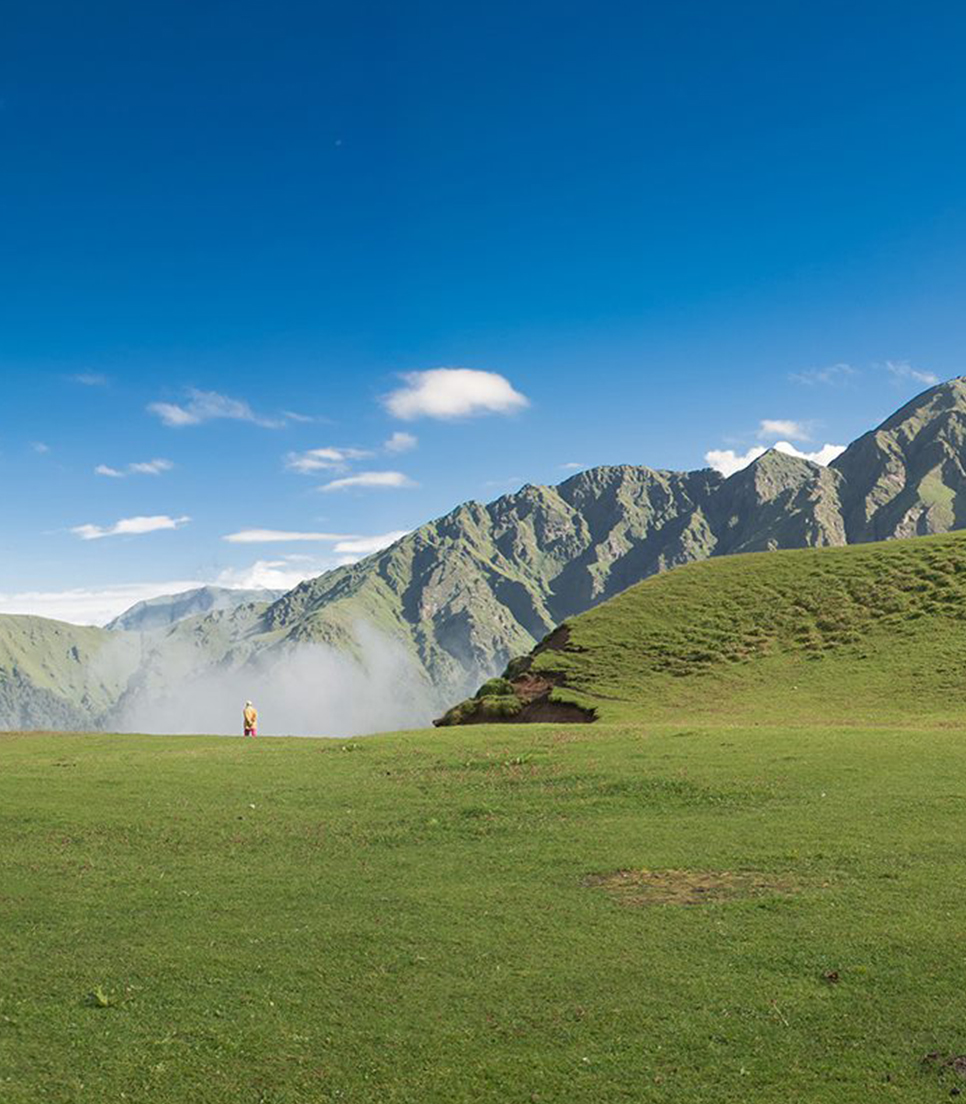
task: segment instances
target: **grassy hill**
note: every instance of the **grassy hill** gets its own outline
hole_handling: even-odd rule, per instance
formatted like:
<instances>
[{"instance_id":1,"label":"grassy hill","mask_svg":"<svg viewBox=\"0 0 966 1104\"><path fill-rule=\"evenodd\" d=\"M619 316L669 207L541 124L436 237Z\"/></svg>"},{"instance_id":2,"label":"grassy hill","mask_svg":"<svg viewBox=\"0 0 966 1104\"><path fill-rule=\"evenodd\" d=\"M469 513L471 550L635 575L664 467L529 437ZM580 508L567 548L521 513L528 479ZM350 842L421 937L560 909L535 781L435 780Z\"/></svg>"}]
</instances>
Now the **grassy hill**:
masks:
<instances>
[{"instance_id":1,"label":"grassy hill","mask_svg":"<svg viewBox=\"0 0 966 1104\"><path fill-rule=\"evenodd\" d=\"M563 681L553 696L593 706L603 720L691 718L823 722L910 721L960 717L966 696L966 534L953 534L840 548L808 549L739 556L688 565L637 585L599 607L573 619L534 655L530 673Z\"/></svg>"}]
</instances>

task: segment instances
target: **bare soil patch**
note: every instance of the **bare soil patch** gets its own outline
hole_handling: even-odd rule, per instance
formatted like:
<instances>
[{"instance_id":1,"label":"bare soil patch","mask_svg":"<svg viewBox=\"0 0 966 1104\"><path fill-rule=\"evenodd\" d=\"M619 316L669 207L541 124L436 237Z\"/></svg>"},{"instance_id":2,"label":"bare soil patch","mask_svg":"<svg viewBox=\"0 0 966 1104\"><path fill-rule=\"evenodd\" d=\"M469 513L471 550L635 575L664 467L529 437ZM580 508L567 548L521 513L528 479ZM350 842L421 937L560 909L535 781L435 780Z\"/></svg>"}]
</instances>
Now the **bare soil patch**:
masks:
<instances>
[{"instance_id":1,"label":"bare soil patch","mask_svg":"<svg viewBox=\"0 0 966 1104\"><path fill-rule=\"evenodd\" d=\"M606 890L621 906L642 907L653 905L671 905L686 906L770 895L786 895L796 892L799 887L790 879L753 871L723 871L717 872L682 870L668 870L658 871L639 869L587 876L582 884L588 887Z\"/></svg>"}]
</instances>

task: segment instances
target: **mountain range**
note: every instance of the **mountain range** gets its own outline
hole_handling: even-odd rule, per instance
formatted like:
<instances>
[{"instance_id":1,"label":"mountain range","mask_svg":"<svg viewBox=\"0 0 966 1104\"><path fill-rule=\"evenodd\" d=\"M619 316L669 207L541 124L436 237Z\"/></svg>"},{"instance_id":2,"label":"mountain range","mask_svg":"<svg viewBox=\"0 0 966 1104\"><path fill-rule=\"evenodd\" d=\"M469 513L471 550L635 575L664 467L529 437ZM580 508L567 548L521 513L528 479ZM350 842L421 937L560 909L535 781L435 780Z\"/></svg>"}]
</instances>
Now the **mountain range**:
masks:
<instances>
[{"instance_id":1,"label":"mountain range","mask_svg":"<svg viewBox=\"0 0 966 1104\"><path fill-rule=\"evenodd\" d=\"M411 723L423 723L434 709L460 698L567 618L596 606L650 575L696 560L756 551L838 545L943 532L966 526L966 377L927 390L852 444L828 467L772 450L727 479L715 471L671 472L630 465L593 468L552 487L528 485L489 504L468 502L358 563L325 573L268 602L260 597L174 619L161 603L121 615L110 632L60 625L35 618L0 617L0 725L7 727L111 727L124 723L126 706L168 696L173 681L182 687L216 672L277 669L297 648L324 646L370 667L373 634L392 651L395 682L421 685L423 707ZM324 718L308 718L305 731L324 731ZM118 658L107 674L98 649Z\"/></svg>"}]
</instances>

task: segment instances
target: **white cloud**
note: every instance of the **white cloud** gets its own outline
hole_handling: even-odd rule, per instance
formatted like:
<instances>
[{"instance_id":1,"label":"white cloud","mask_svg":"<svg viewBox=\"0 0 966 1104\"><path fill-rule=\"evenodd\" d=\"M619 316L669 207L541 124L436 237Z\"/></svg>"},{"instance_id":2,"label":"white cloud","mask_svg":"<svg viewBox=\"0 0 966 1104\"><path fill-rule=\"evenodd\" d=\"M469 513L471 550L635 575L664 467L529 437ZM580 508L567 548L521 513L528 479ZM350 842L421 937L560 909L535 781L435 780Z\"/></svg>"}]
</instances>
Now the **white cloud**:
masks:
<instances>
[{"instance_id":1,"label":"white cloud","mask_svg":"<svg viewBox=\"0 0 966 1104\"><path fill-rule=\"evenodd\" d=\"M94 470L96 474L116 478L123 478L129 474L138 474L157 475L173 469L174 465L172 461L161 458L149 461L130 463L125 470L118 469L105 464L98 464Z\"/></svg>"},{"instance_id":2,"label":"white cloud","mask_svg":"<svg viewBox=\"0 0 966 1104\"><path fill-rule=\"evenodd\" d=\"M305 415L297 412L285 410L282 415L287 419L294 422L308 424L320 420L313 416Z\"/></svg>"},{"instance_id":3,"label":"white cloud","mask_svg":"<svg viewBox=\"0 0 966 1104\"><path fill-rule=\"evenodd\" d=\"M134 462L129 465L129 469L132 474L140 474L157 475L163 472L171 470L174 466L173 462L164 458L160 458L145 462Z\"/></svg>"},{"instance_id":4,"label":"white cloud","mask_svg":"<svg viewBox=\"0 0 966 1104\"><path fill-rule=\"evenodd\" d=\"M585 466L584 464L576 462L568 462L560 465L561 470L572 471L576 471L583 470Z\"/></svg>"},{"instance_id":5,"label":"white cloud","mask_svg":"<svg viewBox=\"0 0 966 1104\"><path fill-rule=\"evenodd\" d=\"M779 419L762 419L757 434L758 438L773 438L777 436L785 437L791 440L807 441L811 439L808 427L803 423L791 420Z\"/></svg>"},{"instance_id":6,"label":"white cloud","mask_svg":"<svg viewBox=\"0 0 966 1104\"><path fill-rule=\"evenodd\" d=\"M940 377L931 371L925 371L914 368L908 361L886 361L885 366L887 371L898 381L907 379L930 386L940 383Z\"/></svg>"},{"instance_id":7,"label":"white cloud","mask_svg":"<svg viewBox=\"0 0 966 1104\"><path fill-rule=\"evenodd\" d=\"M325 447L299 452L289 452L285 458L285 465L288 470L303 474L312 474L323 470L338 471L346 470L348 462L371 457L371 452L354 448Z\"/></svg>"},{"instance_id":8,"label":"white cloud","mask_svg":"<svg viewBox=\"0 0 966 1104\"><path fill-rule=\"evenodd\" d=\"M58 591L34 591L14 593L0 593L0 613L38 616L85 625L103 625L138 602L165 595L175 594L204 585L197 581L176 580L167 582L149 583L117 584L100 588L77 588Z\"/></svg>"},{"instance_id":9,"label":"white cloud","mask_svg":"<svg viewBox=\"0 0 966 1104\"><path fill-rule=\"evenodd\" d=\"M399 530L376 536L353 538L341 541L335 546L335 552L352 556L366 556L382 550L408 534L409 530Z\"/></svg>"},{"instance_id":10,"label":"white cloud","mask_svg":"<svg viewBox=\"0 0 966 1104\"><path fill-rule=\"evenodd\" d=\"M704 455L707 465L727 477L743 469L760 457L769 450L762 446L754 446L742 455L732 450L710 450ZM826 466L844 451L846 446L826 443L822 448L810 453L801 451L787 441L778 441L772 446L776 451L821 465Z\"/></svg>"},{"instance_id":11,"label":"white cloud","mask_svg":"<svg viewBox=\"0 0 966 1104\"><path fill-rule=\"evenodd\" d=\"M162 530L171 530L179 528L191 521L188 516L173 518L166 515L140 516L120 520L112 526L104 527L88 524L73 527L70 531L84 540L93 540L111 536L130 535L141 535Z\"/></svg>"},{"instance_id":12,"label":"white cloud","mask_svg":"<svg viewBox=\"0 0 966 1104\"><path fill-rule=\"evenodd\" d=\"M81 373L69 377L74 382L84 386L95 387L107 386L108 381L105 375L97 373Z\"/></svg>"},{"instance_id":13,"label":"white cloud","mask_svg":"<svg viewBox=\"0 0 966 1104\"><path fill-rule=\"evenodd\" d=\"M354 488L376 488L380 489L403 488L411 488L418 485L404 474L396 471L371 471L335 480L322 486L320 490L326 493Z\"/></svg>"},{"instance_id":14,"label":"white cloud","mask_svg":"<svg viewBox=\"0 0 966 1104\"><path fill-rule=\"evenodd\" d=\"M418 444L418 438L410 433L402 432L395 432L384 444L385 451L394 454L406 452L416 448Z\"/></svg>"},{"instance_id":15,"label":"white cloud","mask_svg":"<svg viewBox=\"0 0 966 1104\"><path fill-rule=\"evenodd\" d=\"M50 446L43 442L37 441L32 443L31 448L38 454L42 455L50 452Z\"/></svg>"},{"instance_id":16,"label":"white cloud","mask_svg":"<svg viewBox=\"0 0 966 1104\"><path fill-rule=\"evenodd\" d=\"M789 378L794 382L808 386L822 385L835 386L844 386L859 373L857 369L847 363L841 362L820 368L806 369L800 372L790 374Z\"/></svg>"},{"instance_id":17,"label":"white cloud","mask_svg":"<svg viewBox=\"0 0 966 1104\"><path fill-rule=\"evenodd\" d=\"M284 558L276 560L259 560L247 567L226 569L217 576L216 584L222 586L247 589L262 588L280 590L289 590L307 579L314 578L326 570L323 565L297 567Z\"/></svg>"},{"instance_id":18,"label":"white cloud","mask_svg":"<svg viewBox=\"0 0 966 1104\"><path fill-rule=\"evenodd\" d=\"M426 371L403 374L406 385L384 397L383 402L391 414L403 420L412 420L423 416L442 419L451 419L491 413L512 414L529 406L529 400L513 388L507 379L496 373L460 368L439 368Z\"/></svg>"},{"instance_id":19,"label":"white cloud","mask_svg":"<svg viewBox=\"0 0 966 1104\"><path fill-rule=\"evenodd\" d=\"M148 405L148 411L158 416L165 425L176 428L198 425L211 420L222 419L242 421L268 428L280 428L285 421L263 417L255 413L248 403L216 392L190 388L187 392L189 398L185 404L155 402Z\"/></svg>"},{"instance_id":20,"label":"white cloud","mask_svg":"<svg viewBox=\"0 0 966 1104\"><path fill-rule=\"evenodd\" d=\"M349 541L359 539L349 534L337 534L321 532L286 531L263 529L248 529L226 535L222 539L227 542L239 544L258 543L322 542L332 542Z\"/></svg>"}]
</instances>

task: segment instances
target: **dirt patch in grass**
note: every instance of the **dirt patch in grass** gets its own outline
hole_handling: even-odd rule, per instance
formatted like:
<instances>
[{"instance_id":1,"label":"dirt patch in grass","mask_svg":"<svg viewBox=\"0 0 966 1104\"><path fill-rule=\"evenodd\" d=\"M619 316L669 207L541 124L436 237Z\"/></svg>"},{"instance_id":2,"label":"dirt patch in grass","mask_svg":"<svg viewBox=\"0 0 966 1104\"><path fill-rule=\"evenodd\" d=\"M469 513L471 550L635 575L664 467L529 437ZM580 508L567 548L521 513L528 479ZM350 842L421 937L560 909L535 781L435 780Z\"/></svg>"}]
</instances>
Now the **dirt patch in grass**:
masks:
<instances>
[{"instance_id":1,"label":"dirt patch in grass","mask_svg":"<svg viewBox=\"0 0 966 1104\"><path fill-rule=\"evenodd\" d=\"M708 903L775 895L789 895L799 888L791 879L752 871L723 871L717 872L682 870L669 870L657 871L641 869L637 870L623 870L608 874L590 875L582 881L584 886L605 890L621 905L636 907L655 905L693 906Z\"/></svg>"}]
</instances>

